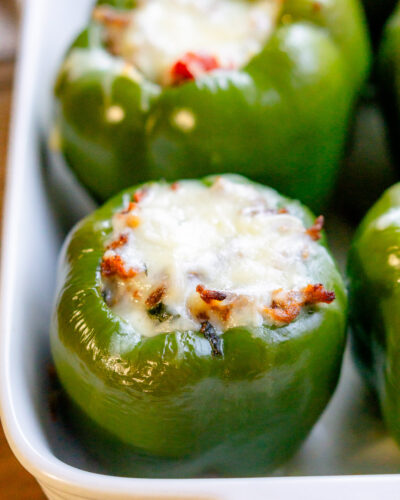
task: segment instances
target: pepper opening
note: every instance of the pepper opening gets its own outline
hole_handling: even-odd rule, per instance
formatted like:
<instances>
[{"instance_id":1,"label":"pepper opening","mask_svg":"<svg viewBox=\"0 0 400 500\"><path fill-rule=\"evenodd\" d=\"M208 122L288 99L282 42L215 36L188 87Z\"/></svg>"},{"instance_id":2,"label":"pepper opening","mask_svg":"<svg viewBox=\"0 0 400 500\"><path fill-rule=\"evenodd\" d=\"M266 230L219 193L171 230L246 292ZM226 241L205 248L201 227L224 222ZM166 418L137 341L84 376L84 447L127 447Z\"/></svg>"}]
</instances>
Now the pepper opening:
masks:
<instances>
[{"instance_id":1,"label":"pepper opening","mask_svg":"<svg viewBox=\"0 0 400 500\"><path fill-rule=\"evenodd\" d=\"M239 69L246 65L263 47L275 28L283 0L141 0L134 9L122 11L109 6L97 6L93 12L93 20L103 27L103 40L109 52L125 60L149 80L162 85L177 85L197 78L203 74L218 69Z\"/></svg>"},{"instance_id":2,"label":"pepper opening","mask_svg":"<svg viewBox=\"0 0 400 500\"><path fill-rule=\"evenodd\" d=\"M313 232L287 207L282 207L282 199L276 192L254 184L235 182L226 177L217 177L210 186L197 181L182 181L177 184L155 183L138 190L112 218L113 232L106 245L101 264L102 291L107 304L114 312L130 322L137 331L146 336L175 331L198 331L209 336L212 327L218 335L231 328L243 326L284 325L296 320L304 308L333 301L336 296L321 284L313 282L309 269L312 259L324 249L318 242L322 228L322 218L318 218Z\"/></svg>"}]
</instances>

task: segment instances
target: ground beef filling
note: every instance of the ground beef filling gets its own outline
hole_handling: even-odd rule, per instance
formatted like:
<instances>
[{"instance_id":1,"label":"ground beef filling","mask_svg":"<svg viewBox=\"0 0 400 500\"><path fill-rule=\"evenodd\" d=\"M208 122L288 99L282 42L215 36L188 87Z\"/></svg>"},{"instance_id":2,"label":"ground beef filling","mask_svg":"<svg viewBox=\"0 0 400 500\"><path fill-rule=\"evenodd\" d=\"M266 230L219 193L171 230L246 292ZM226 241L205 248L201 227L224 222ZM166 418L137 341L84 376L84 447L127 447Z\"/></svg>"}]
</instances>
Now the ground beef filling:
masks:
<instances>
[{"instance_id":1,"label":"ground beef filling","mask_svg":"<svg viewBox=\"0 0 400 500\"><path fill-rule=\"evenodd\" d=\"M215 336L230 328L238 326L286 325L296 320L303 310L319 304L330 304L336 296L322 284L310 282L308 263L322 249L318 242L321 237L323 218L319 216L311 227L305 227L300 218L281 206L281 199L273 190L261 190L250 184L242 184L223 178L218 178L210 187L194 181L170 184L153 184L136 192L131 200L127 200L124 208L113 216L113 232L107 244L101 263L103 295L110 308L133 326L141 335L150 336L171 331L202 331L212 344L214 355L218 352L218 341Z\"/></svg>"}]
</instances>

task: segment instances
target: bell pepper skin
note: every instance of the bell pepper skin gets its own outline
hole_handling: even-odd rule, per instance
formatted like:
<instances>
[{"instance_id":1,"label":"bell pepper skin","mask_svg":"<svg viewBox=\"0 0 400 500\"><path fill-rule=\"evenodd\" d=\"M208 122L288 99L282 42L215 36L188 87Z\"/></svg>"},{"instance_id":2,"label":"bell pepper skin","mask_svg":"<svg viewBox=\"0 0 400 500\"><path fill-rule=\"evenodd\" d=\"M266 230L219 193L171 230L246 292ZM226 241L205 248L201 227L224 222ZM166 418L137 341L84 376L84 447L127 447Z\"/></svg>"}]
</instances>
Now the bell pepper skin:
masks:
<instances>
[{"instance_id":1,"label":"bell pepper skin","mask_svg":"<svg viewBox=\"0 0 400 500\"><path fill-rule=\"evenodd\" d=\"M75 174L97 200L104 200L127 186L154 178L194 178L216 172L236 172L266 183L288 195L299 199L314 208L320 207L327 199L332 190L347 134L349 118L356 96L368 72L370 53L362 10L358 0L286 0L277 26L262 51L240 70L217 70L175 87L162 87L131 75L121 60L108 54L101 38L101 27L92 21L86 31L78 37L60 71L56 86L56 126L60 136L62 153ZM132 1L102 1L117 8L132 8ZM113 118L110 108L122 110Z\"/></svg>"},{"instance_id":2,"label":"bell pepper skin","mask_svg":"<svg viewBox=\"0 0 400 500\"><path fill-rule=\"evenodd\" d=\"M352 334L353 349L357 363L367 383L377 394L382 414L387 426L400 445L400 356L399 351L400 327L400 265L400 184L394 184L370 210L358 229L349 254L348 273L350 284L350 323Z\"/></svg>"},{"instance_id":3,"label":"bell pepper skin","mask_svg":"<svg viewBox=\"0 0 400 500\"><path fill-rule=\"evenodd\" d=\"M212 472L227 476L247 476L264 474L283 462L298 448L326 406L337 384L345 342L347 298L341 277L323 239L310 265L311 280L335 292L336 300L329 305L318 305L303 311L295 321L283 327L244 327L228 329L221 335L223 356L215 357L207 339L198 331L166 333L144 338L106 306L101 293L100 265L106 241L111 231L111 215L125 206L139 186L121 193L76 226L66 240L60 262L59 283L51 330L51 348L59 378L73 404L84 417L80 423L75 416L75 425L87 435L86 429L99 429L99 435L111 448L121 450L119 473L130 475L172 477L185 477ZM282 197L282 205L311 226L315 217L299 203ZM230 176L237 183L251 182L239 176ZM199 181L211 186L215 179L209 177ZM136 460L127 459L127 449L136 454Z\"/></svg>"}]
</instances>

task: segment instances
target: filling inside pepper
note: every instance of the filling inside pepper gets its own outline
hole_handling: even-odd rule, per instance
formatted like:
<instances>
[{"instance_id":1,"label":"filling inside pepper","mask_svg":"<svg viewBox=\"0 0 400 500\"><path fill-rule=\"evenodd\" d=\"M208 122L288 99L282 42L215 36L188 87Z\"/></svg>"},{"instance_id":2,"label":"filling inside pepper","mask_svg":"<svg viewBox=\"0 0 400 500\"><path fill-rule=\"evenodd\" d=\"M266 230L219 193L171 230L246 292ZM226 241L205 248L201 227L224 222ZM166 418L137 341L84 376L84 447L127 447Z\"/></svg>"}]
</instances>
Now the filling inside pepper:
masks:
<instances>
[{"instance_id":1,"label":"filling inside pepper","mask_svg":"<svg viewBox=\"0 0 400 500\"><path fill-rule=\"evenodd\" d=\"M94 19L105 27L105 43L112 53L125 59L150 80L163 85L178 84L218 68L241 68L256 54L261 51L276 24L282 0L139 0L136 8L129 11L117 10L107 6L96 7L93 14Z\"/></svg>"},{"instance_id":2,"label":"filling inside pepper","mask_svg":"<svg viewBox=\"0 0 400 500\"><path fill-rule=\"evenodd\" d=\"M136 331L146 336L173 331L203 331L217 351L218 338L214 335L236 326L285 325L295 320L303 308L319 303L330 303L335 299L334 293L326 290L322 284L310 282L308 263L320 249L318 242L324 218L319 217L311 228L306 228L301 219L281 205L281 199L274 191L262 190L251 184L241 184L220 176L210 187L192 180L170 185L166 183L151 184L136 192L132 200L127 200L123 210L115 214L112 221L113 231L101 262L103 297L114 312L132 324Z\"/></svg>"}]
</instances>

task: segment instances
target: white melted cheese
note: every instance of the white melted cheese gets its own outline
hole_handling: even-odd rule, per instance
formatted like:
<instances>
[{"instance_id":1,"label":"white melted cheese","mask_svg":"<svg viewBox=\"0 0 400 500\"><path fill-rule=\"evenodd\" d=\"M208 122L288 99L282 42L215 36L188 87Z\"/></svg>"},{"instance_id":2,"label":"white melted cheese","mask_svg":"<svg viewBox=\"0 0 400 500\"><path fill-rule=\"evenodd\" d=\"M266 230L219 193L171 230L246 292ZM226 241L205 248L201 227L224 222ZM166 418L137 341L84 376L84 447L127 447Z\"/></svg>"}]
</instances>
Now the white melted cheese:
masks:
<instances>
[{"instance_id":1,"label":"white melted cheese","mask_svg":"<svg viewBox=\"0 0 400 500\"><path fill-rule=\"evenodd\" d=\"M139 69L149 80L160 83L166 83L169 72L174 63L188 53L204 54L214 56L222 68L241 68L256 54L260 52L274 28L280 10L281 0L259 0L255 1L241 0L142 0L132 12L130 23L121 29L112 31L113 44L119 54Z\"/></svg>"},{"instance_id":2,"label":"white melted cheese","mask_svg":"<svg viewBox=\"0 0 400 500\"><path fill-rule=\"evenodd\" d=\"M233 303L229 316L223 321L211 313L214 325L220 331L240 325L259 326L267 322L262 310L270 305L272 293L276 290L299 290L311 282L306 263L320 246L308 236L301 220L293 215L278 212L280 198L274 191L257 189L254 185L240 184L220 177L211 188L193 181L184 181L174 190L167 184L153 184L129 214L116 214L113 219L113 232L110 242L118 240L123 234L127 241L120 247L106 251L105 256L121 256L126 270L135 269L138 273L135 277L126 280L114 277L103 278L105 287L112 291L112 310L132 324L142 335L151 336L161 332L199 330L201 322L196 312L208 307L195 289L202 284L206 289L226 293L227 299L220 304ZM145 303L146 298L161 285L166 288L162 301L172 317L161 323L149 316ZM130 216L138 217L139 225L135 228L128 227L127 221Z\"/></svg>"}]
</instances>

